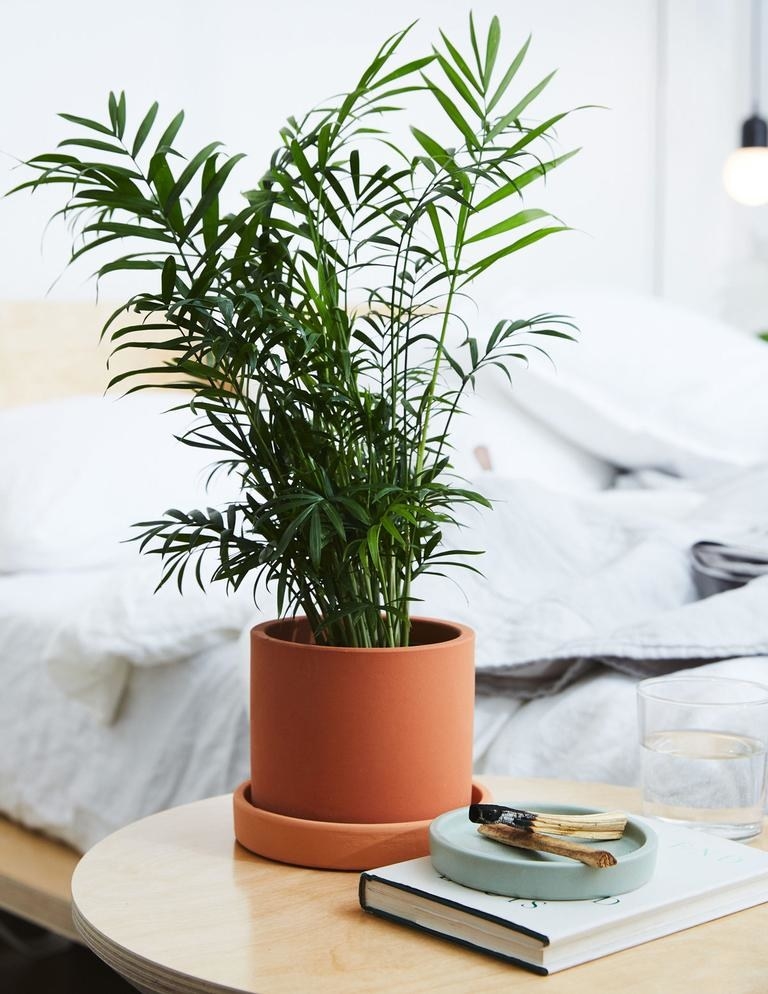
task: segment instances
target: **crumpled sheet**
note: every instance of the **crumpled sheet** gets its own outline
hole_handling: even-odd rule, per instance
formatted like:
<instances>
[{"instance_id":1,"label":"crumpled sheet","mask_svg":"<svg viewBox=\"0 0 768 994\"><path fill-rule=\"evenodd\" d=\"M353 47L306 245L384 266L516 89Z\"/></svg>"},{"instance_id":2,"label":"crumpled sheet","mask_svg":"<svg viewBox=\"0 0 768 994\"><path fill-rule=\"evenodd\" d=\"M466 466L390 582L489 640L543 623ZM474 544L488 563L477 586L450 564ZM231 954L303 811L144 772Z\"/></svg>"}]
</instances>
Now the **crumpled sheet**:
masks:
<instances>
[{"instance_id":1,"label":"crumpled sheet","mask_svg":"<svg viewBox=\"0 0 768 994\"><path fill-rule=\"evenodd\" d=\"M455 571L451 582L433 576L422 579L413 590L422 600L413 613L449 618L469 625L477 631L477 687L526 698L559 691L598 663L635 676L651 676L730 657L768 654L768 576L742 587L700 600L691 570L690 547L699 540L749 542L768 531L768 467L759 467L694 489L678 486L665 489L617 489L576 497L555 493L530 482L487 477L478 483L494 504L493 511L465 512L464 527L446 530L447 547L486 549L486 554L471 561L484 575Z\"/></svg>"}]
</instances>

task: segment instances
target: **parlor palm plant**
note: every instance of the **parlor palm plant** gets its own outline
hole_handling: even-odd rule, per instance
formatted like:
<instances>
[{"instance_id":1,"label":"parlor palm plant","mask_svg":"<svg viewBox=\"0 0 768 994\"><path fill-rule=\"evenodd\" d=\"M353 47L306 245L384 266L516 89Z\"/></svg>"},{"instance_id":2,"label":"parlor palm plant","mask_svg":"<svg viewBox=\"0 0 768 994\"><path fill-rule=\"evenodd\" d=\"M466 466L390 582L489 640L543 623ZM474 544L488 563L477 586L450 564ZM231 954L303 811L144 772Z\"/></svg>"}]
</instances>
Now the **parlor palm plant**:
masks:
<instances>
[{"instance_id":1,"label":"parlor palm plant","mask_svg":"<svg viewBox=\"0 0 768 994\"><path fill-rule=\"evenodd\" d=\"M450 428L465 392L483 366L508 367L526 355L521 335L570 337L567 324L551 315L501 320L479 333L461 325L456 306L475 277L530 245L566 228L544 210L522 206L522 193L572 155L549 152L550 134L564 113L527 125L529 109L552 76L521 95L511 96L529 42L507 63L500 62L500 24L495 17L481 39L471 18L465 51L445 36L424 56L398 62L409 28L388 39L350 92L287 123L266 170L235 212L223 214L221 204L241 155L226 156L215 141L187 160L176 149L183 112L157 135L157 103L129 133L125 95L110 95L104 122L63 114L80 131L27 163L37 174L16 190L58 183L72 188L62 212L76 225L72 259L128 238L131 250L98 267L99 279L119 270L145 270L154 277L151 288L128 299L104 326L116 350L134 349L137 368L126 376L130 390L151 386L156 374L169 375L199 419L181 441L213 452L216 471L229 474L240 483L241 498L222 509L173 509L141 526L140 547L163 557L162 583L192 570L202 584L209 554L214 562L207 575L235 587L262 579L275 586L281 614L304 613L320 644L373 647L408 645L413 582L423 573L466 562L464 551L442 548L442 530L463 505L486 503L451 472ZM412 100L437 106L448 135L413 125L402 142L387 127Z\"/></svg>"}]
</instances>

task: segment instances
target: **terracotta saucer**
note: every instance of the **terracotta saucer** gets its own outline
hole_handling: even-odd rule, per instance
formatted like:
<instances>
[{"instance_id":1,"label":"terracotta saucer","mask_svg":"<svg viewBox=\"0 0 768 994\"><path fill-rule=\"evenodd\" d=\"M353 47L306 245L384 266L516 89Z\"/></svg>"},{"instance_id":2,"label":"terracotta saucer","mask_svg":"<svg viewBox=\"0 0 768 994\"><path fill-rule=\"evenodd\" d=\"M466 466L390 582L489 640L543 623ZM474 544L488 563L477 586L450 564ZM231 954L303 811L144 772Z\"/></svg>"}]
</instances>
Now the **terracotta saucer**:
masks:
<instances>
[{"instance_id":1,"label":"terracotta saucer","mask_svg":"<svg viewBox=\"0 0 768 994\"><path fill-rule=\"evenodd\" d=\"M410 822L377 824L363 823L349 824L298 819L257 808L250 802L250 781L244 781L233 794L235 835L238 842L251 852L278 861L301 866L341 870L360 871L429 854L429 829L432 819ZM472 786L471 803L482 803L491 799L490 790L476 781Z\"/></svg>"}]
</instances>

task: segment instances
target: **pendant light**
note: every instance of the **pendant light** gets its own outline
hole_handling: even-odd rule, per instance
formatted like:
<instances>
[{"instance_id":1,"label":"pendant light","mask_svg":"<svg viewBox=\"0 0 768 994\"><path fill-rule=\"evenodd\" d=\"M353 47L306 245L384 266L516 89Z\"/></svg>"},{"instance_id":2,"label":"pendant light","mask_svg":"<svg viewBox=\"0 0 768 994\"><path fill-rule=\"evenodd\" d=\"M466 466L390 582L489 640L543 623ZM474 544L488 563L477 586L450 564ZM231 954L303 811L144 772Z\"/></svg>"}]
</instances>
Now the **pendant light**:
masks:
<instances>
[{"instance_id":1,"label":"pendant light","mask_svg":"<svg viewBox=\"0 0 768 994\"><path fill-rule=\"evenodd\" d=\"M725 163L723 171L723 182L728 194L739 203L754 206L768 203L768 123L759 113L759 100L761 84L762 0L752 0L751 15L751 68L752 114L742 125L741 147L730 154Z\"/></svg>"}]
</instances>

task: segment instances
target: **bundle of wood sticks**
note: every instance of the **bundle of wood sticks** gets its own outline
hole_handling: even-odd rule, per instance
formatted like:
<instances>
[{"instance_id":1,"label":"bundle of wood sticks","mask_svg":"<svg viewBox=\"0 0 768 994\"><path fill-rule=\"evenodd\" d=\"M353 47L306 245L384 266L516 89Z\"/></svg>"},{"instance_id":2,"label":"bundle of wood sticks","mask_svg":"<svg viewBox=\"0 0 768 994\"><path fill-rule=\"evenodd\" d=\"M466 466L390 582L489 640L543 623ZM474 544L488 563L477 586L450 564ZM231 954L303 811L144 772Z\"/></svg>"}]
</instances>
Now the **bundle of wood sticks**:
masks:
<instances>
[{"instance_id":1,"label":"bundle of wood sticks","mask_svg":"<svg viewBox=\"0 0 768 994\"><path fill-rule=\"evenodd\" d=\"M628 818L622 812L606 812L583 815L535 812L494 804L472 804L469 809L469 819L479 825L479 833L502 844L570 857L595 868L605 868L616 864L616 858L612 853L573 840L609 840L621 838Z\"/></svg>"}]
</instances>

